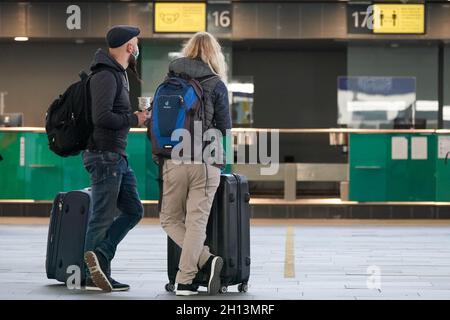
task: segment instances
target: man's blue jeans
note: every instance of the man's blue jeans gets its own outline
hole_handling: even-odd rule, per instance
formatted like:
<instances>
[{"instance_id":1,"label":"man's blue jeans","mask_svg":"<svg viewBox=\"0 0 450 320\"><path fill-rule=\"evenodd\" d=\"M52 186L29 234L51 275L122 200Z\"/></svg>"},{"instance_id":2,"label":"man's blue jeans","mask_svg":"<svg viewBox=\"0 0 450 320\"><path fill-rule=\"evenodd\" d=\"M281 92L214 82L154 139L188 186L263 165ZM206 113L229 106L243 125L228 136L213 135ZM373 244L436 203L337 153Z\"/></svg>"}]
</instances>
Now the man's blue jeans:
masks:
<instances>
[{"instance_id":1,"label":"man's blue jeans","mask_svg":"<svg viewBox=\"0 0 450 320\"><path fill-rule=\"evenodd\" d=\"M143 208L137 190L137 183L135 175L133 171L129 166L127 158L117 153L102 151L85 151L82 155L85 168L89 172L91 180L93 211L88 224L85 246L85 251L91 251L95 249L99 251L111 262L115 254L117 246L126 235L141 219L143 215Z\"/></svg>"}]
</instances>

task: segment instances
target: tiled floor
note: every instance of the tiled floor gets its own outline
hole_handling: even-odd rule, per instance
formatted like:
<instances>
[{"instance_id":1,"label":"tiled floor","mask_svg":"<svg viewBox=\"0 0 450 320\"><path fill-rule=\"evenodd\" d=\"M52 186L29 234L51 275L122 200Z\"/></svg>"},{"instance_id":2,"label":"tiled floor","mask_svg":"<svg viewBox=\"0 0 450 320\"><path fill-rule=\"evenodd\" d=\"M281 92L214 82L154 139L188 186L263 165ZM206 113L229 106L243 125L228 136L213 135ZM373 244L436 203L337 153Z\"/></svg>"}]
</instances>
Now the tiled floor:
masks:
<instances>
[{"instance_id":1,"label":"tiled floor","mask_svg":"<svg viewBox=\"0 0 450 320\"><path fill-rule=\"evenodd\" d=\"M294 239L293 253L295 275L291 278L285 278L286 251L285 246L288 226L275 222L254 223L251 230L252 246L252 268L249 293L238 293L235 287L231 287L228 294L211 297L202 294L199 298L225 299L450 299L450 224L446 222L407 221L405 223L325 221L298 221L293 225ZM165 291L164 286L167 281L166 270L166 238L160 227L152 222L141 224L133 230L120 246L113 264L113 275L119 280L129 283L132 287L130 292L109 294L71 290L54 281L46 279L44 264L45 260L47 231L46 220L32 220L37 225L17 224L0 219L0 299L180 299ZM381 277L378 284L376 277L370 277L367 272L370 266L379 269Z\"/></svg>"}]
</instances>

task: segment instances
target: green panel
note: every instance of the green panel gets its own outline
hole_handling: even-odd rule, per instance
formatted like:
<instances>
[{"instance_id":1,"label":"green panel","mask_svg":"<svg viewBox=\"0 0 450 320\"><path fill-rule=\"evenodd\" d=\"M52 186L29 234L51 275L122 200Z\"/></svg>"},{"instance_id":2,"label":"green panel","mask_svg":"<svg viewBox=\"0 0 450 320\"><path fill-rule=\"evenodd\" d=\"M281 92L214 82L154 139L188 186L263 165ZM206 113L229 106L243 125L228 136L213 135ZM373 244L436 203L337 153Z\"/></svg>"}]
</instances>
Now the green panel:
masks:
<instances>
[{"instance_id":1,"label":"green panel","mask_svg":"<svg viewBox=\"0 0 450 320\"><path fill-rule=\"evenodd\" d=\"M63 172L62 183L62 191L66 191L83 189L90 186L90 180L89 175L85 169L83 163L81 155L77 155L79 156L74 156L63 158L62 159Z\"/></svg>"},{"instance_id":2,"label":"green panel","mask_svg":"<svg viewBox=\"0 0 450 320\"><path fill-rule=\"evenodd\" d=\"M48 140L45 133L38 133L28 132L24 134L25 138L25 159L26 175L25 197L29 199L42 200L49 200L53 199L55 195L63 189L63 175L62 158L51 152L48 147Z\"/></svg>"},{"instance_id":3,"label":"green panel","mask_svg":"<svg viewBox=\"0 0 450 320\"><path fill-rule=\"evenodd\" d=\"M81 189L90 186L89 176L84 167L80 155L64 158L55 155L48 148L48 141L45 133L25 132L0 132L0 155L4 158L0 163L0 199L19 199L52 200L57 192ZM158 168L151 157L151 145L144 132L138 133L130 133L127 151L130 164L135 172L138 183L138 190L142 200L157 200L159 195L158 180ZM20 141L23 137L23 165L20 164Z\"/></svg>"},{"instance_id":4,"label":"green panel","mask_svg":"<svg viewBox=\"0 0 450 320\"><path fill-rule=\"evenodd\" d=\"M436 182L435 178L436 158L436 137L432 134L350 134L350 200L359 201L434 201L436 197ZM408 145L408 155L407 159L396 160L392 158L392 146L391 142L393 137L405 137ZM412 159L412 137L427 137L427 159Z\"/></svg>"},{"instance_id":5,"label":"green panel","mask_svg":"<svg viewBox=\"0 0 450 320\"><path fill-rule=\"evenodd\" d=\"M233 160L234 154L232 146L232 141L233 137L231 135L227 135L223 137L223 142L224 150L226 157L226 165L223 171L223 173L227 173L228 174L232 173L232 164L231 164Z\"/></svg>"},{"instance_id":6,"label":"green panel","mask_svg":"<svg viewBox=\"0 0 450 320\"><path fill-rule=\"evenodd\" d=\"M153 160L151 150L151 144L145 132L135 132L129 134L128 139L127 153L129 158L130 165L134 171L138 182L138 190L141 200L157 200L159 195L158 178L158 168Z\"/></svg>"},{"instance_id":7,"label":"green panel","mask_svg":"<svg viewBox=\"0 0 450 320\"><path fill-rule=\"evenodd\" d=\"M388 172L387 183L388 189L387 196L387 201L434 201L435 197L435 161L436 140L434 134L393 134L389 138L403 136L408 140L408 159L404 160L396 160L392 159L391 146L389 142L388 153ZM412 159L412 137L427 137L427 159Z\"/></svg>"},{"instance_id":8,"label":"green panel","mask_svg":"<svg viewBox=\"0 0 450 320\"><path fill-rule=\"evenodd\" d=\"M386 172L387 150L387 142L388 136L384 134L350 134L349 143L350 148L349 163L350 172L349 199L352 201L385 201L386 197Z\"/></svg>"},{"instance_id":9,"label":"green panel","mask_svg":"<svg viewBox=\"0 0 450 320\"><path fill-rule=\"evenodd\" d=\"M146 198L146 164L145 160L146 156L146 135L143 133L129 133L128 140L127 151L129 164L132 168L136 176L138 187L138 191L141 198L144 199Z\"/></svg>"},{"instance_id":10,"label":"green panel","mask_svg":"<svg viewBox=\"0 0 450 320\"><path fill-rule=\"evenodd\" d=\"M441 159L437 156L436 157L436 201L450 201L450 161L445 162L445 157ZM446 136L450 138L450 135L438 135L437 140L441 136ZM438 154L438 148L436 145L436 155Z\"/></svg>"},{"instance_id":11,"label":"green panel","mask_svg":"<svg viewBox=\"0 0 450 320\"><path fill-rule=\"evenodd\" d=\"M398 159L392 160L392 138L404 137L408 142L408 150L411 150L410 143L409 134L392 134L388 135L387 144L387 150L388 154L387 159L387 188L386 201L410 201L412 200L409 194L409 170L410 160L409 151L408 152L408 159L402 160Z\"/></svg>"},{"instance_id":12,"label":"green panel","mask_svg":"<svg viewBox=\"0 0 450 320\"><path fill-rule=\"evenodd\" d=\"M152 149L151 142L146 138L146 156L143 160L145 161L146 165L146 196L147 194L146 200L159 200L159 184L158 180L159 176L159 170L158 166L155 162L152 157Z\"/></svg>"},{"instance_id":13,"label":"green panel","mask_svg":"<svg viewBox=\"0 0 450 320\"><path fill-rule=\"evenodd\" d=\"M20 140L24 133L8 132L0 132L0 155L4 158L0 162L0 199L24 199L25 195L24 192L26 183L25 176L25 166L20 164Z\"/></svg>"},{"instance_id":14,"label":"green panel","mask_svg":"<svg viewBox=\"0 0 450 320\"><path fill-rule=\"evenodd\" d=\"M410 153L409 173L408 177L409 187L409 199L412 201L435 201L436 195L436 181L435 177L436 161L436 136L433 134L415 134L410 137L427 137L428 154L427 159L422 160L412 159L411 155Z\"/></svg>"}]
</instances>

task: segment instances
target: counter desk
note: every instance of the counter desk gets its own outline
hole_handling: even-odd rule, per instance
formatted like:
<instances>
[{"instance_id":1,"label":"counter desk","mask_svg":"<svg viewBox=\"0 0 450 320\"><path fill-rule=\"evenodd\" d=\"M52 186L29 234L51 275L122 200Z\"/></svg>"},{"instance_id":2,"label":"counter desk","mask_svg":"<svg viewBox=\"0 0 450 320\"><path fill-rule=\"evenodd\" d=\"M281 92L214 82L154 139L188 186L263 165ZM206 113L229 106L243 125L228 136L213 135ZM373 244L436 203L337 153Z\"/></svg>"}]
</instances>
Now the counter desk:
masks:
<instances>
[{"instance_id":1,"label":"counter desk","mask_svg":"<svg viewBox=\"0 0 450 320\"><path fill-rule=\"evenodd\" d=\"M286 129L278 129L280 134L327 134L331 145L342 145L348 148L348 200L359 202L373 202L450 201L450 165L447 160L450 154L450 130L420 129L385 129L381 130L373 129L322 128L314 129ZM89 177L83 166L80 156L61 158L49 151L44 128L19 127L21 128L0 128L0 155L4 158L0 162L0 199L17 199L52 200L57 192L79 189L89 186ZM137 176L139 192L142 200L157 200L159 194L158 181L158 168L151 157L151 145L146 136L146 129L137 128L130 131L127 150L130 163ZM259 132L274 129L268 128L236 128L232 130L233 135Z\"/></svg>"}]
</instances>

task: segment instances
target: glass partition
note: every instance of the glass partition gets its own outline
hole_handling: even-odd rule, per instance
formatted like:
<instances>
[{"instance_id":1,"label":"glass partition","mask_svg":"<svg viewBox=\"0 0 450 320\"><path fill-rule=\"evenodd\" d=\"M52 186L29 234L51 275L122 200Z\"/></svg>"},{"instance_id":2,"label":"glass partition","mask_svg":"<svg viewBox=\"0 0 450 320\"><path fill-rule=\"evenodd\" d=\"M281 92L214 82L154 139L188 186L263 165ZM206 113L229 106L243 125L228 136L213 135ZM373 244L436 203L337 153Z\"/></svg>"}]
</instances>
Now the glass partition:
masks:
<instances>
[{"instance_id":1,"label":"glass partition","mask_svg":"<svg viewBox=\"0 0 450 320\"><path fill-rule=\"evenodd\" d=\"M357 128L438 128L438 44L411 45L400 42L378 43L373 42L365 44L349 44L347 56L347 76L338 78L338 124L345 126Z\"/></svg>"},{"instance_id":2,"label":"glass partition","mask_svg":"<svg viewBox=\"0 0 450 320\"><path fill-rule=\"evenodd\" d=\"M390 127L398 125L402 123L407 123L411 120L416 123L416 77L373 77L365 76L363 77L338 77L338 124L352 128L359 128L366 127L375 128Z\"/></svg>"}]
</instances>

